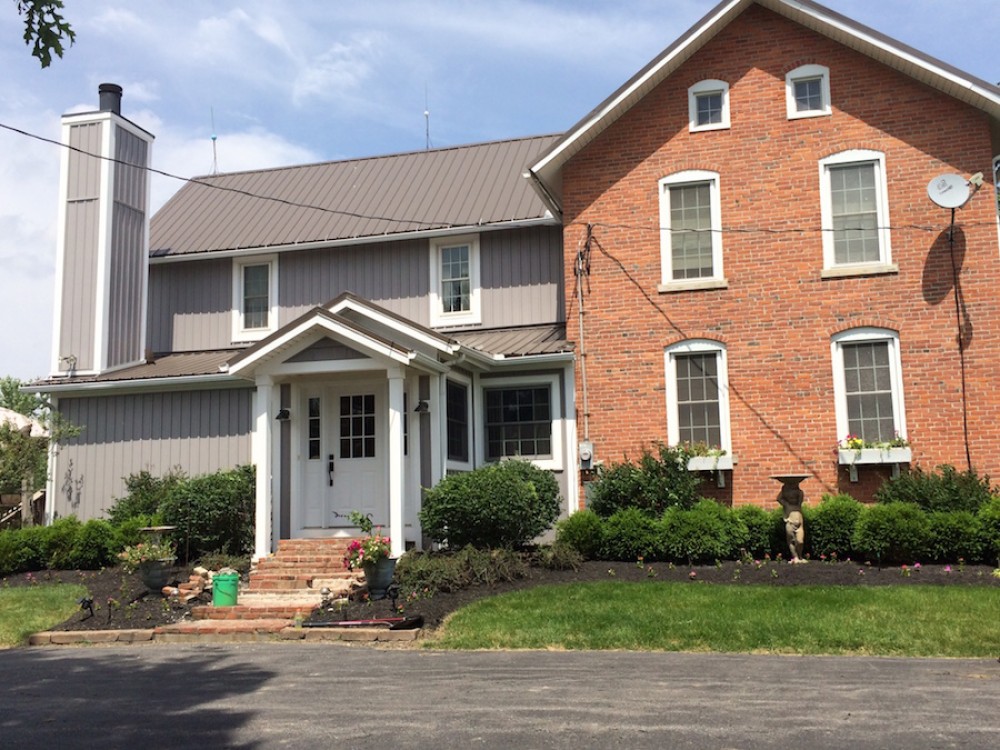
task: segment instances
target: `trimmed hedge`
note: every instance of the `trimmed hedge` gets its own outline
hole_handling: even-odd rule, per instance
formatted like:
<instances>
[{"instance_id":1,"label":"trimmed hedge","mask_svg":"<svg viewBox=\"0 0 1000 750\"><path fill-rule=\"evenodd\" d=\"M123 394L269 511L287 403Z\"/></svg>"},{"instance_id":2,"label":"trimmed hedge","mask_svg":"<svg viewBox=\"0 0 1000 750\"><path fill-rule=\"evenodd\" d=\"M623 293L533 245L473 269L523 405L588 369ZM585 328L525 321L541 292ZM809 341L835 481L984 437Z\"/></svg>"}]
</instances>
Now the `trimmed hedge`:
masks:
<instances>
[{"instance_id":1,"label":"trimmed hedge","mask_svg":"<svg viewBox=\"0 0 1000 750\"><path fill-rule=\"evenodd\" d=\"M853 547L866 558L879 564L911 564L925 558L931 548L930 523L926 513L920 508L910 503L890 503L873 505L866 508L859 518L852 539Z\"/></svg>"},{"instance_id":2,"label":"trimmed hedge","mask_svg":"<svg viewBox=\"0 0 1000 750\"><path fill-rule=\"evenodd\" d=\"M875 500L880 503L903 502L913 504L928 512L965 510L974 513L995 495L988 476L981 477L974 471L959 472L951 465L942 465L934 472L925 472L919 467L904 473L880 486L875 495Z\"/></svg>"},{"instance_id":3,"label":"trimmed hedge","mask_svg":"<svg viewBox=\"0 0 1000 750\"><path fill-rule=\"evenodd\" d=\"M817 507L808 509L805 514L806 544L813 558L823 555L831 558L835 556L842 560L854 556L853 536L856 525L864 510L864 506L849 495L824 495Z\"/></svg>"},{"instance_id":4,"label":"trimmed hedge","mask_svg":"<svg viewBox=\"0 0 1000 750\"><path fill-rule=\"evenodd\" d=\"M685 508L693 507L700 498L698 491L702 480L699 472L692 472L687 469L688 459L696 454L683 446L673 447L658 443L656 456L646 448L636 465L629 460L601 469L597 479L591 484L588 507L603 518L609 518L618 511L628 508L638 508L651 517L658 519L667 508L679 506Z\"/></svg>"},{"instance_id":5,"label":"trimmed hedge","mask_svg":"<svg viewBox=\"0 0 1000 750\"><path fill-rule=\"evenodd\" d=\"M635 561L641 558L647 561L663 559L664 554L661 524L656 520L638 508L633 507L619 510L603 522L603 531L601 537L601 559L608 560Z\"/></svg>"},{"instance_id":6,"label":"trimmed hedge","mask_svg":"<svg viewBox=\"0 0 1000 750\"><path fill-rule=\"evenodd\" d=\"M47 527L30 527L0 532L0 576L45 569L96 569L115 564L117 551L121 548L115 529L108 521L94 519L82 525L74 516L59 520Z\"/></svg>"},{"instance_id":7,"label":"trimmed hedge","mask_svg":"<svg viewBox=\"0 0 1000 750\"><path fill-rule=\"evenodd\" d=\"M702 500L691 509L671 508L666 511L661 522L663 545L667 555L672 560L692 564L739 557L749 541L748 530L740 515L712 500Z\"/></svg>"},{"instance_id":8,"label":"trimmed hedge","mask_svg":"<svg viewBox=\"0 0 1000 750\"><path fill-rule=\"evenodd\" d=\"M591 510L587 509L576 512L557 523L557 543L567 545L574 549L585 559L599 559L603 543L603 526L601 518Z\"/></svg>"}]
</instances>

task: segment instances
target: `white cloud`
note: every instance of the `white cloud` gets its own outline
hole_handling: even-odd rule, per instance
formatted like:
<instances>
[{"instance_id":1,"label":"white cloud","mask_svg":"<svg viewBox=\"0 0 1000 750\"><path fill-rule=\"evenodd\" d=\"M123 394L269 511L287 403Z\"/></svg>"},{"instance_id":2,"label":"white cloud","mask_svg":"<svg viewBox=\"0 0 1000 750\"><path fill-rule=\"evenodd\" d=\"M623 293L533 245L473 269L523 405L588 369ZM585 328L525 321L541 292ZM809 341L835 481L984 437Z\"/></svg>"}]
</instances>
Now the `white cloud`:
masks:
<instances>
[{"instance_id":1,"label":"white cloud","mask_svg":"<svg viewBox=\"0 0 1000 750\"><path fill-rule=\"evenodd\" d=\"M337 99L349 93L353 95L372 76L373 64L380 55L380 50L387 42L383 34L353 34L347 43L336 43L325 51L299 65L293 88L293 101L297 106L312 98L328 101Z\"/></svg>"}]
</instances>

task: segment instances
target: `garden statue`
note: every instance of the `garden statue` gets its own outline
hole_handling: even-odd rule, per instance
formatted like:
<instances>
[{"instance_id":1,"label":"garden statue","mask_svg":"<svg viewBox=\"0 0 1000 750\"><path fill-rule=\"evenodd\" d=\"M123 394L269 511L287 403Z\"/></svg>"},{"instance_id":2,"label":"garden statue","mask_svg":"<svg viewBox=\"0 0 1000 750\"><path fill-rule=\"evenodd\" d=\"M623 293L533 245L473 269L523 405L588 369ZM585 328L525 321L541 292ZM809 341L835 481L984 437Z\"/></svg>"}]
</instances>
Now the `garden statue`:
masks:
<instances>
[{"instance_id":1,"label":"garden statue","mask_svg":"<svg viewBox=\"0 0 1000 750\"><path fill-rule=\"evenodd\" d=\"M770 477L783 483L776 501L782 506L786 532L786 538L791 556L791 563L805 562L802 557L805 536L804 531L802 508L804 500L804 494L799 487L800 482L810 475L779 475Z\"/></svg>"}]
</instances>

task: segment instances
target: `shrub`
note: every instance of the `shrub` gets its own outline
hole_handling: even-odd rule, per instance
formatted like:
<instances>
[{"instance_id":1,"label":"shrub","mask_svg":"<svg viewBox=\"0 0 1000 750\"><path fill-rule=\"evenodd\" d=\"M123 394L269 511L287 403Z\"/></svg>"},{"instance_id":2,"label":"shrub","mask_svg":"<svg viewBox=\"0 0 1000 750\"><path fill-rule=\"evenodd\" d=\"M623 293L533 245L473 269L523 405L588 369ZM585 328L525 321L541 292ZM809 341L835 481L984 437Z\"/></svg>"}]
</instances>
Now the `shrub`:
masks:
<instances>
[{"instance_id":1,"label":"shrub","mask_svg":"<svg viewBox=\"0 0 1000 750\"><path fill-rule=\"evenodd\" d=\"M785 549L784 538L784 525L780 508L769 512L756 505L746 505L737 507L733 512L747 529L747 540L744 548L748 554L755 558L762 558L768 554L774 555L777 551Z\"/></svg>"},{"instance_id":2,"label":"shrub","mask_svg":"<svg viewBox=\"0 0 1000 750\"><path fill-rule=\"evenodd\" d=\"M1000 497L994 497L981 506L977 515L981 530L984 560L1000 567Z\"/></svg>"},{"instance_id":3,"label":"shrub","mask_svg":"<svg viewBox=\"0 0 1000 750\"><path fill-rule=\"evenodd\" d=\"M525 544L550 528L558 516L560 505L557 483L551 473L522 460L511 460L481 467L470 472L448 476L427 493L420 516L423 529L432 539L456 549L470 545L481 548L511 548Z\"/></svg>"},{"instance_id":4,"label":"shrub","mask_svg":"<svg viewBox=\"0 0 1000 750\"><path fill-rule=\"evenodd\" d=\"M954 511L950 512L935 512L928 515L930 535L929 553L935 562L957 562L960 558L969 561L978 561L982 559L983 547L983 538L981 525L977 516L967 511Z\"/></svg>"},{"instance_id":5,"label":"shrub","mask_svg":"<svg viewBox=\"0 0 1000 750\"><path fill-rule=\"evenodd\" d=\"M140 514L129 518L117 524L112 525L116 538L114 544L115 552L120 551L128 546L133 546L149 538L139 529L162 525L163 521L162 516L157 515L151 516Z\"/></svg>"},{"instance_id":6,"label":"shrub","mask_svg":"<svg viewBox=\"0 0 1000 750\"><path fill-rule=\"evenodd\" d=\"M45 553L45 541L43 537L45 531L44 527L32 527L21 529L0 531L0 575L4 575L41 569L46 567Z\"/></svg>"},{"instance_id":7,"label":"shrub","mask_svg":"<svg viewBox=\"0 0 1000 750\"><path fill-rule=\"evenodd\" d=\"M72 550L81 526L81 522L72 515L58 520L47 527L38 527L42 540L44 559L44 567L55 569L72 569Z\"/></svg>"},{"instance_id":8,"label":"shrub","mask_svg":"<svg viewBox=\"0 0 1000 750\"><path fill-rule=\"evenodd\" d=\"M619 510L603 523L603 532L600 559L610 560L635 561L642 558L648 561L663 558L663 541L659 523L639 508L632 507Z\"/></svg>"},{"instance_id":9,"label":"shrub","mask_svg":"<svg viewBox=\"0 0 1000 750\"><path fill-rule=\"evenodd\" d=\"M749 538L748 530L741 517L729 509L712 500L703 500L690 509L672 508L663 515L662 524L666 553L673 559L691 564L736 557L740 550L745 549Z\"/></svg>"},{"instance_id":10,"label":"shrub","mask_svg":"<svg viewBox=\"0 0 1000 750\"><path fill-rule=\"evenodd\" d=\"M234 469L177 481L159 507L165 524L178 527L174 535L177 542L178 556L187 561L212 552L221 552L238 555L250 553L253 547L254 531L254 502L255 496L254 467L242 466Z\"/></svg>"},{"instance_id":11,"label":"shrub","mask_svg":"<svg viewBox=\"0 0 1000 750\"><path fill-rule=\"evenodd\" d=\"M211 571L219 571L225 568L229 568L238 572L242 575L249 573L251 566L251 555L233 555L217 552L204 555L197 561L199 566L203 567Z\"/></svg>"},{"instance_id":12,"label":"shrub","mask_svg":"<svg viewBox=\"0 0 1000 750\"><path fill-rule=\"evenodd\" d=\"M852 540L853 548L863 556L880 564L893 564L912 563L926 556L930 541L930 524L926 513L914 504L897 502L870 506L865 508L859 517Z\"/></svg>"},{"instance_id":13,"label":"shrub","mask_svg":"<svg viewBox=\"0 0 1000 750\"><path fill-rule=\"evenodd\" d=\"M574 513L561 521L557 525L557 542L568 546L574 549L585 559L597 559L600 555L603 538L603 532L602 519L591 510L586 509Z\"/></svg>"},{"instance_id":14,"label":"shrub","mask_svg":"<svg viewBox=\"0 0 1000 750\"><path fill-rule=\"evenodd\" d=\"M532 557L532 565L551 570L578 570L585 558L574 548L566 543L558 541L550 545L542 545L537 549Z\"/></svg>"},{"instance_id":15,"label":"shrub","mask_svg":"<svg viewBox=\"0 0 1000 750\"><path fill-rule=\"evenodd\" d=\"M69 554L68 567L75 569L96 570L115 562L118 550L117 543L118 538L114 529L108 521L97 519L91 519L79 528Z\"/></svg>"},{"instance_id":16,"label":"shrub","mask_svg":"<svg viewBox=\"0 0 1000 750\"><path fill-rule=\"evenodd\" d=\"M106 513L113 524L120 525L136 517L154 517L176 486L185 480L185 474L179 469L175 469L160 477L155 477L145 470L125 478L127 494L124 498L116 499L114 504Z\"/></svg>"},{"instance_id":17,"label":"shrub","mask_svg":"<svg viewBox=\"0 0 1000 750\"><path fill-rule=\"evenodd\" d=\"M637 466L626 459L623 463L615 464L601 472L591 486L591 494L588 501L589 507L602 518L607 518L624 508L638 508L651 517L659 518L667 508L679 506L686 508L692 507L699 499L698 490L702 481L699 473L688 471L687 462L694 454L690 449L683 446L674 447L658 444L656 457L648 449L644 450Z\"/></svg>"},{"instance_id":18,"label":"shrub","mask_svg":"<svg viewBox=\"0 0 1000 750\"><path fill-rule=\"evenodd\" d=\"M927 473L918 467L884 483L876 493L875 498L879 503L900 502L911 503L927 511L941 511L964 510L975 513L993 495L988 476L980 477L972 470L959 472L951 465L938 466L937 473Z\"/></svg>"},{"instance_id":19,"label":"shrub","mask_svg":"<svg viewBox=\"0 0 1000 750\"><path fill-rule=\"evenodd\" d=\"M852 497L845 494L823 496L819 505L811 510L806 517L806 542L813 556L827 555L845 559L853 554L852 541L856 525L864 509L863 505Z\"/></svg>"},{"instance_id":20,"label":"shrub","mask_svg":"<svg viewBox=\"0 0 1000 750\"><path fill-rule=\"evenodd\" d=\"M521 579L528 575L529 566L523 554L507 549L483 550L469 546L455 552L431 552L409 551L398 560L395 571L395 578L405 596L427 596L439 592L451 592L475 585L489 585Z\"/></svg>"}]
</instances>

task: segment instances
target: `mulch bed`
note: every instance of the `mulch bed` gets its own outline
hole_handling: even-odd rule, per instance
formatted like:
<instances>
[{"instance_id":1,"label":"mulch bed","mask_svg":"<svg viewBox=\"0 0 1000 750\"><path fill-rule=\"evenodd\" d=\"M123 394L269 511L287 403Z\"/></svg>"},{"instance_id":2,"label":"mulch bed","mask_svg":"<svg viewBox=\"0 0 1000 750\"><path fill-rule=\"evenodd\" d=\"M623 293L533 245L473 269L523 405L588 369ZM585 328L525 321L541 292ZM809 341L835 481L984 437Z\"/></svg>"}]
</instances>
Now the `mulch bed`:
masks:
<instances>
[{"instance_id":1,"label":"mulch bed","mask_svg":"<svg viewBox=\"0 0 1000 750\"><path fill-rule=\"evenodd\" d=\"M556 571L532 568L528 578L492 586L479 586L396 603L403 609L394 611L389 600L352 602L345 607L317 613L311 621L359 620L394 616L422 616L427 626L436 627L452 612L480 598L541 585L601 581L653 582L674 581L694 585L732 584L745 585L845 585L849 586L926 585L1000 586L1000 580L992 575L993 567L973 565L929 565L885 568L849 562L812 562L796 565L775 561L727 562L710 566L675 566L664 563L641 565L619 562L586 562L576 571ZM207 594L187 605L172 603L158 592L148 592L137 574L126 575L119 567L98 571L44 571L13 576L0 580L0 586L20 586L59 582L78 583L87 588L94 602L94 616L82 610L52 630L144 629L177 622L188 617L192 606L209 603L212 598Z\"/></svg>"}]
</instances>

